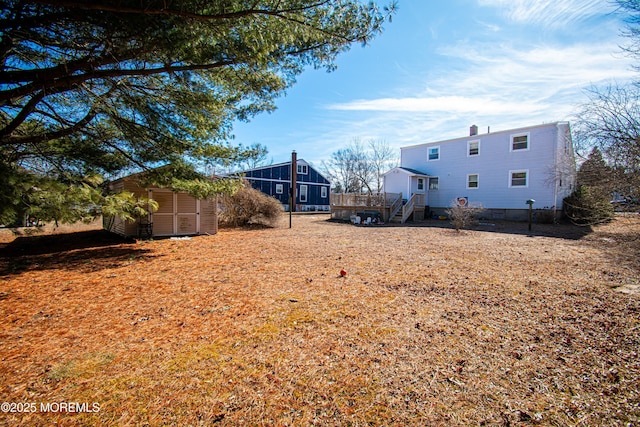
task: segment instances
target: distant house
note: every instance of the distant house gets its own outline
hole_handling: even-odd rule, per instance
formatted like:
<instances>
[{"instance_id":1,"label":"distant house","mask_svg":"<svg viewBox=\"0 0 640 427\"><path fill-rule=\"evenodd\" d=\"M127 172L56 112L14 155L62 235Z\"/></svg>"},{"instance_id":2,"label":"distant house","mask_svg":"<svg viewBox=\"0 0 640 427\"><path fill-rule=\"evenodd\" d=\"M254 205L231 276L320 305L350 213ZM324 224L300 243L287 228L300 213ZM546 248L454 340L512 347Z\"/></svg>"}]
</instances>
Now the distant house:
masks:
<instances>
[{"instance_id":1,"label":"distant house","mask_svg":"<svg viewBox=\"0 0 640 427\"><path fill-rule=\"evenodd\" d=\"M330 189L331 183L320 173L308 163L301 159L297 159L297 166L295 211L330 211ZM256 189L279 200L287 211L289 210L289 192L291 184L291 161L252 169L240 172L251 185Z\"/></svg>"},{"instance_id":2,"label":"distant house","mask_svg":"<svg viewBox=\"0 0 640 427\"><path fill-rule=\"evenodd\" d=\"M402 198L406 200L416 194L433 214L441 214L454 203L467 204L479 204L486 209L486 216L497 219L526 219L528 207L525 201L535 199L535 208L561 209L564 198L574 190L576 179L574 152L569 122L557 122L478 135L476 126L471 126L469 136L454 139L425 143L401 148L401 166L391 170L384 175L384 191L388 193L402 193Z\"/></svg>"},{"instance_id":3,"label":"distant house","mask_svg":"<svg viewBox=\"0 0 640 427\"><path fill-rule=\"evenodd\" d=\"M135 174L112 182L109 187L110 191L117 192L125 190L131 192L137 197L145 197L152 199L158 203L158 210L132 223L117 217L103 217L103 225L105 229L127 237L145 237L178 236L205 234L216 234L218 229L217 204L216 199L199 200L186 193L176 192L169 189L148 187L142 186L140 178L142 174Z\"/></svg>"}]
</instances>

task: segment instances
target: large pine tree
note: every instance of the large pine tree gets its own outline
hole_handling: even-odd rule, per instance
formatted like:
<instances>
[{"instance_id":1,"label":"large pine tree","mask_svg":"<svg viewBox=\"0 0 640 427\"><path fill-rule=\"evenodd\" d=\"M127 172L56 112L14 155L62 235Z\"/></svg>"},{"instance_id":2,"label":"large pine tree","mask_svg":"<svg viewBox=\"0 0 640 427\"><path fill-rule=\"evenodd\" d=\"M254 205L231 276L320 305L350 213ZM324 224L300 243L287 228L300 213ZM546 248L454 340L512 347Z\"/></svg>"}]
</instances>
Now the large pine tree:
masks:
<instances>
[{"instance_id":1,"label":"large pine tree","mask_svg":"<svg viewBox=\"0 0 640 427\"><path fill-rule=\"evenodd\" d=\"M30 2L10 0L0 2L0 198L0 223L6 223L35 208L39 200L59 200L57 210L67 210L65 215L39 207L44 219L77 219L94 213L104 201L97 195L101 178L171 163L174 167L161 169L165 183L178 179L178 186L204 194L224 190L213 185L194 184L193 168L199 162L242 160L249 153L225 143L230 139L232 123L274 108L274 100L295 82L296 76L309 66L333 70L335 57L356 42L364 43L380 32L384 21L393 11L393 5L381 9L374 3L365 4L357 0L184 0L179 2L154 0L92 1L67 1L45 0ZM79 189L95 190L86 203L58 198L57 193L69 196Z\"/></svg>"}]
</instances>

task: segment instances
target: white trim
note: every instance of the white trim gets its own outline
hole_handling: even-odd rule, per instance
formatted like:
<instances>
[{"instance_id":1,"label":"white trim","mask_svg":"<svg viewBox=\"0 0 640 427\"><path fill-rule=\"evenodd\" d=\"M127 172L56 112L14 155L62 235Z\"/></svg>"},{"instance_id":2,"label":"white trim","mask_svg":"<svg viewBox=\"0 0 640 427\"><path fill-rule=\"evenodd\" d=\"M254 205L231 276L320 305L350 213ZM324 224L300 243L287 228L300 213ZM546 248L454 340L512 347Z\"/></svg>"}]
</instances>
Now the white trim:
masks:
<instances>
[{"instance_id":1,"label":"white trim","mask_svg":"<svg viewBox=\"0 0 640 427\"><path fill-rule=\"evenodd\" d=\"M467 141L467 157L476 157L480 155L480 151L481 141L480 139L474 139L476 140L471 140ZM477 151L479 151L475 154L470 154L471 144L473 143L477 143Z\"/></svg>"},{"instance_id":2,"label":"white trim","mask_svg":"<svg viewBox=\"0 0 640 427\"><path fill-rule=\"evenodd\" d=\"M321 198L326 198L328 197L328 193L327 186L322 186L321 189Z\"/></svg>"},{"instance_id":3,"label":"white trim","mask_svg":"<svg viewBox=\"0 0 640 427\"><path fill-rule=\"evenodd\" d=\"M426 188L426 179L423 177L417 177L416 190L417 192L421 194L425 192ZM420 188L420 183L422 180L422 188Z\"/></svg>"},{"instance_id":4,"label":"white trim","mask_svg":"<svg viewBox=\"0 0 640 427\"><path fill-rule=\"evenodd\" d=\"M475 190L479 188L479 175L478 173L474 173L472 174L467 174L466 179L466 189L471 190ZM476 176L476 183L477 185L478 186L474 187L469 186L469 178L472 176Z\"/></svg>"},{"instance_id":5,"label":"white trim","mask_svg":"<svg viewBox=\"0 0 640 427\"><path fill-rule=\"evenodd\" d=\"M429 162L436 161L440 160L441 156L441 152L440 147L439 145L435 146L429 147L427 149L427 161ZM435 159L431 159L431 150L437 150L438 157Z\"/></svg>"},{"instance_id":6,"label":"white trim","mask_svg":"<svg viewBox=\"0 0 640 427\"><path fill-rule=\"evenodd\" d=\"M308 200L308 186L306 185L300 185L299 199L300 203L306 203ZM304 198L303 200L303 195L304 193ZM303 188L304 188L304 192L303 193Z\"/></svg>"},{"instance_id":7,"label":"white trim","mask_svg":"<svg viewBox=\"0 0 640 427\"><path fill-rule=\"evenodd\" d=\"M514 152L529 151L530 149L531 142L530 137L530 132L520 132L522 133L511 134L509 140L510 141L509 150L510 152ZM515 149L513 148L514 142L514 138L521 137L526 135L527 139L527 147L525 148Z\"/></svg>"},{"instance_id":8,"label":"white trim","mask_svg":"<svg viewBox=\"0 0 640 427\"><path fill-rule=\"evenodd\" d=\"M439 189L439 177L437 176L430 177L432 176L429 177L428 186L428 191L438 191ZM434 179L437 181L437 188L432 189L431 186L431 180Z\"/></svg>"},{"instance_id":9,"label":"white trim","mask_svg":"<svg viewBox=\"0 0 640 427\"><path fill-rule=\"evenodd\" d=\"M528 188L529 180L529 170L527 169L524 169L520 170L510 170L509 173L509 178L508 187L511 188ZM513 179L513 174L515 173L525 173L525 185L515 185L515 187L512 183Z\"/></svg>"},{"instance_id":10,"label":"white trim","mask_svg":"<svg viewBox=\"0 0 640 427\"><path fill-rule=\"evenodd\" d=\"M275 188L275 193L278 194L282 194L284 193L283 189L284 185L283 183L276 183Z\"/></svg>"},{"instance_id":11,"label":"white trim","mask_svg":"<svg viewBox=\"0 0 640 427\"><path fill-rule=\"evenodd\" d=\"M306 164L302 164L298 163L297 166L296 170L298 175L306 175L310 174L308 172L309 166Z\"/></svg>"},{"instance_id":12,"label":"white trim","mask_svg":"<svg viewBox=\"0 0 640 427\"><path fill-rule=\"evenodd\" d=\"M289 180L276 179L264 178L248 177L243 178L250 181L252 180L259 181L263 181L279 183L286 183L288 184L292 182ZM324 183L318 183L306 181L297 181L297 183L303 183L306 185L326 186L330 186L330 184Z\"/></svg>"}]
</instances>

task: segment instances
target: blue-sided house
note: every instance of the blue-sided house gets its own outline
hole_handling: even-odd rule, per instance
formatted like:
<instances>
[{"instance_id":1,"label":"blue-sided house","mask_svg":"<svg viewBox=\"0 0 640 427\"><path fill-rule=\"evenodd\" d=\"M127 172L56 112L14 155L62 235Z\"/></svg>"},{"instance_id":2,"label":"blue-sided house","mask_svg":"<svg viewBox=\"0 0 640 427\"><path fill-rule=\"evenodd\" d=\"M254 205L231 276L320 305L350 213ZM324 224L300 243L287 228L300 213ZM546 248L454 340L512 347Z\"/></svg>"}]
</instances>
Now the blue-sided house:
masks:
<instances>
[{"instance_id":1,"label":"blue-sided house","mask_svg":"<svg viewBox=\"0 0 640 427\"><path fill-rule=\"evenodd\" d=\"M295 211L330 211L330 181L303 159L297 159L297 166ZM279 200L287 211L289 210L289 191L291 184L291 161L242 171L246 180L256 189Z\"/></svg>"}]
</instances>

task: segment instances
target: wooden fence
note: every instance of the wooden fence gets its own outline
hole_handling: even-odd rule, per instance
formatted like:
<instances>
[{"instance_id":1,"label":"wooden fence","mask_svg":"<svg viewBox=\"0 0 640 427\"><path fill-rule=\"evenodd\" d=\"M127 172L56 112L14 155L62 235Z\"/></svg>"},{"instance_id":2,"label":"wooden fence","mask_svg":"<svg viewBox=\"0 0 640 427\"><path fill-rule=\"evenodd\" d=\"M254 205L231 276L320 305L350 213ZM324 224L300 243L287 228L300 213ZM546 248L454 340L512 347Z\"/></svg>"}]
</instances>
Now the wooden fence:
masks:
<instances>
[{"instance_id":1,"label":"wooden fence","mask_svg":"<svg viewBox=\"0 0 640 427\"><path fill-rule=\"evenodd\" d=\"M373 216L377 216L386 223L392 221L404 223L413 214L417 212L420 219L424 218L425 206L425 194L414 194L407 202L403 204L402 193L382 193L366 194L344 193L332 193L330 198L331 210L331 217L334 219L348 219L353 215L358 215L362 217Z\"/></svg>"},{"instance_id":2,"label":"wooden fence","mask_svg":"<svg viewBox=\"0 0 640 427\"><path fill-rule=\"evenodd\" d=\"M392 217L391 213L391 209L401 207L402 205L402 193L379 193L367 194L345 193L332 193L330 199L332 219L344 219L348 218L352 215L363 214L377 214L383 221L387 222Z\"/></svg>"}]
</instances>

